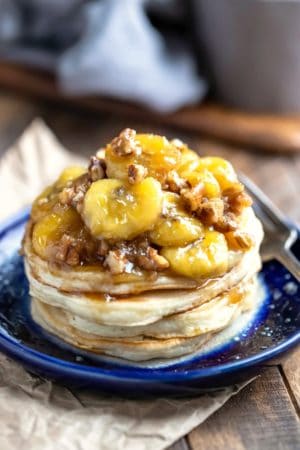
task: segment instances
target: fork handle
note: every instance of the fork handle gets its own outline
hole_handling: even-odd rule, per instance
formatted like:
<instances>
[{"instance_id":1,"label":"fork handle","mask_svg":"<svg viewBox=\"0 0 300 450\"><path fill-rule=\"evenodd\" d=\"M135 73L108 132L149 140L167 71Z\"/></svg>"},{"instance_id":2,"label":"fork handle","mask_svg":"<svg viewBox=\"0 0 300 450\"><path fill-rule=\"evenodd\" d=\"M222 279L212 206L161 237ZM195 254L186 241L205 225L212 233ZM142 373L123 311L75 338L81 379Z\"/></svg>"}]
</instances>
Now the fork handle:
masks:
<instances>
[{"instance_id":1,"label":"fork handle","mask_svg":"<svg viewBox=\"0 0 300 450\"><path fill-rule=\"evenodd\" d=\"M300 281L300 263L299 261L293 254L289 249L282 249L276 256L276 257L291 273L296 279L299 283Z\"/></svg>"}]
</instances>

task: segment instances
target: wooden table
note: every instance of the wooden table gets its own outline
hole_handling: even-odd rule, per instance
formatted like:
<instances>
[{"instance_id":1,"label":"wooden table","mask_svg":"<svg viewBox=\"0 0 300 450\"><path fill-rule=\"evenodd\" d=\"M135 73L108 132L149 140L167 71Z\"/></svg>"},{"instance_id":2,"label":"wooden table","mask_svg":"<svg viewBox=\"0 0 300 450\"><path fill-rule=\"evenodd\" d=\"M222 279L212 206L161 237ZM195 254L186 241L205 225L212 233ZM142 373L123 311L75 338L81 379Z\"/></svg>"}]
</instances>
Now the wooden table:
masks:
<instances>
[{"instance_id":1,"label":"wooden table","mask_svg":"<svg viewBox=\"0 0 300 450\"><path fill-rule=\"evenodd\" d=\"M266 154L226 145L204 139L199 135L188 133L165 127L116 116L76 111L40 101L22 98L0 91L0 156L35 116L40 116L51 127L66 147L76 152L91 154L94 150L117 134L123 127L131 127L144 132L152 131L172 137L176 136L189 144L193 148L203 154L218 154L229 158L235 166L253 178L284 212L294 220L300 223L300 155L281 156L277 154ZM269 366L265 373L234 397L223 407L203 424L172 446L172 450L232 450L289 449L296 450L300 449L300 428L299 424L300 406L300 348L285 363Z\"/></svg>"}]
</instances>

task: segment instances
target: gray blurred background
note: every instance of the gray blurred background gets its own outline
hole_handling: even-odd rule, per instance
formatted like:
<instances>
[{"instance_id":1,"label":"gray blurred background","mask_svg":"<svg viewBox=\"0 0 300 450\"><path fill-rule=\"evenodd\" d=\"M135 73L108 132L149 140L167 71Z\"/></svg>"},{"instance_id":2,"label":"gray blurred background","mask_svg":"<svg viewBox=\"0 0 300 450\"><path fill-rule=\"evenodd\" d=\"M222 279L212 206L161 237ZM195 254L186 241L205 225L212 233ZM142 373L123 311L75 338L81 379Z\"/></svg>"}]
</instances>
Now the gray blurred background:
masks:
<instances>
[{"instance_id":1,"label":"gray blurred background","mask_svg":"<svg viewBox=\"0 0 300 450\"><path fill-rule=\"evenodd\" d=\"M300 112L300 95L298 87L300 76L300 3L296 0L189 0L63 0L0 0L0 61L12 61L48 70L57 75L60 89L65 93L77 96L95 94L137 102L160 112L171 112L183 106L197 103L208 97L222 101L228 105L251 111L276 112Z\"/></svg>"}]
</instances>

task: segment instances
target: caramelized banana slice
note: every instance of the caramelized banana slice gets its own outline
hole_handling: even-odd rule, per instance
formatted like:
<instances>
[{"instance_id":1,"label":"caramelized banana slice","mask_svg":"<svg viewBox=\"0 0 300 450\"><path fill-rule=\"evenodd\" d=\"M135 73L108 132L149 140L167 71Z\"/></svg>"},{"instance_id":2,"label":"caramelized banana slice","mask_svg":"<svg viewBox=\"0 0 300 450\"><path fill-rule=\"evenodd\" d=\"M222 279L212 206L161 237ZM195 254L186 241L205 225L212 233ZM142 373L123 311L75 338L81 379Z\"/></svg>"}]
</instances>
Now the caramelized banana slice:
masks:
<instances>
[{"instance_id":1,"label":"caramelized banana slice","mask_svg":"<svg viewBox=\"0 0 300 450\"><path fill-rule=\"evenodd\" d=\"M199 168L201 167L209 170L214 176L217 180L220 186L222 191L232 187L234 185L239 184L238 179L234 169L232 165L226 160L222 158L218 157L204 157L199 159Z\"/></svg>"},{"instance_id":2,"label":"caramelized banana slice","mask_svg":"<svg viewBox=\"0 0 300 450\"><path fill-rule=\"evenodd\" d=\"M63 170L55 184L55 187L59 189L63 187L67 184L68 181L71 181L77 178L85 173L86 171L87 170L82 167L78 166L70 166Z\"/></svg>"},{"instance_id":3,"label":"caramelized banana slice","mask_svg":"<svg viewBox=\"0 0 300 450\"><path fill-rule=\"evenodd\" d=\"M134 142L137 150L123 154L116 152L113 145L109 144L106 148L105 154L107 169L107 174L109 178L114 178L126 181L128 177L128 167L133 164L138 164L143 166L147 169L149 177L153 177L162 182L165 180L167 173L178 166L181 156L181 150L165 138L165 137L149 134L136 134L134 137Z\"/></svg>"},{"instance_id":4,"label":"caramelized banana slice","mask_svg":"<svg viewBox=\"0 0 300 450\"><path fill-rule=\"evenodd\" d=\"M199 240L184 247L166 247L162 249L160 253L167 259L171 267L176 273L193 278L202 278L215 277L224 274L228 267L228 250L226 240L223 234L216 232L217 231L205 230L204 240Z\"/></svg>"},{"instance_id":5,"label":"caramelized banana slice","mask_svg":"<svg viewBox=\"0 0 300 450\"><path fill-rule=\"evenodd\" d=\"M31 218L35 223L50 213L57 202L57 194L54 193L54 186L52 185L44 189L42 193L35 199L32 205L31 214Z\"/></svg>"},{"instance_id":6,"label":"caramelized banana slice","mask_svg":"<svg viewBox=\"0 0 300 450\"><path fill-rule=\"evenodd\" d=\"M83 226L81 218L75 210L71 208L63 208L58 212L49 214L44 217L34 225L32 237L32 244L35 251L39 256L45 259L51 256L51 251L65 233L69 233L73 235L80 232Z\"/></svg>"},{"instance_id":7,"label":"caramelized banana slice","mask_svg":"<svg viewBox=\"0 0 300 450\"><path fill-rule=\"evenodd\" d=\"M154 228L150 233L150 238L153 243L162 246L182 246L194 241L203 235L203 228L200 221L188 215L183 208L181 204L179 195L167 192L163 192L163 204L162 215L158 220Z\"/></svg>"},{"instance_id":8,"label":"caramelized banana slice","mask_svg":"<svg viewBox=\"0 0 300 450\"><path fill-rule=\"evenodd\" d=\"M159 182L153 178L149 177L135 185L128 185L116 179L103 179L93 183L87 192L85 196L82 216L85 223L90 230L92 235L99 239L103 238L110 239L131 239L139 234L151 229L156 221L161 211L162 205L162 190Z\"/></svg>"},{"instance_id":9,"label":"caramelized banana slice","mask_svg":"<svg viewBox=\"0 0 300 450\"><path fill-rule=\"evenodd\" d=\"M208 198L212 198L219 197L221 193L220 186L214 174L210 172L211 171L204 167L201 161L201 157L187 162L181 166L178 172L181 177L189 182L192 187L196 186L201 182L204 187L203 191L203 195Z\"/></svg>"},{"instance_id":10,"label":"caramelized banana slice","mask_svg":"<svg viewBox=\"0 0 300 450\"><path fill-rule=\"evenodd\" d=\"M180 164L181 166L187 163L194 161L198 161L199 159L199 155L194 151L190 149L186 146L183 146L181 150L181 160Z\"/></svg>"},{"instance_id":11,"label":"caramelized banana slice","mask_svg":"<svg viewBox=\"0 0 300 450\"><path fill-rule=\"evenodd\" d=\"M72 166L63 170L56 182L44 189L44 190L34 201L32 207L31 213L31 217L34 222L38 221L50 213L58 202L58 195L68 182L73 180L77 178L87 171L83 168L78 166Z\"/></svg>"}]
</instances>

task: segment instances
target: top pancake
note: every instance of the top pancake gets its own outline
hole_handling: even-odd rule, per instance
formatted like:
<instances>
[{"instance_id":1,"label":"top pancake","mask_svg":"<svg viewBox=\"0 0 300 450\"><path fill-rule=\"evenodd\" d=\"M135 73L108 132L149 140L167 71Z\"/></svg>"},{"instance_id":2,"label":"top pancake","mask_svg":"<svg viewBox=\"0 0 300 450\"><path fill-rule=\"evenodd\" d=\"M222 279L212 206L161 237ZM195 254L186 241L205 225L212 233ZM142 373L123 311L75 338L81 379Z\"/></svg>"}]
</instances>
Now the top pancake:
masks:
<instances>
[{"instance_id":1,"label":"top pancake","mask_svg":"<svg viewBox=\"0 0 300 450\"><path fill-rule=\"evenodd\" d=\"M112 295L126 295L130 294L134 295L144 292L153 290L178 289L194 289L202 285L205 280L201 279L198 280L177 275L169 271L158 272L154 280L149 273L145 272L138 274L133 273L129 274L112 275L110 271L104 269L99 266L95 267L91 266L65 269L65 268L52 265L35 254L32 248L30 235L27 233L24 244L24 248L28 269L34 278L45 284L56 288L65 292L79 292L106 293ZM243 231L251 233L255 242L255 246L249 251L245 253L229 251L229 271L241 263L248 253L253 254L257 253L263 236L262 226L254 214L252 208L248 208L240 219L240 226Z\"/></svg>"},{"instance_id":2,"label":"top pancake","mask_svg":"<svg viewBox=\"0 0 300 450\"><path fill-rule=\"evenodd\" d=\"M247 277L254 275L260 268L260 258L258 252L258 247L262 238L262 231L260 223L251 211L250 219L247 223L256 239L257 246L244 253L240 253L234 264L228 272L218 278L204 281L187 279L185 289L182 289L185 279L177 283L177 277L170 277L172 285L161 284L166 276L158 274L158 279L151 282L139 281L139 287L143 292L136 294L137 286L134 281L111 286L115 289L108 290L111 285L105 285L106 272L85 271L81 272L75 271L58 270L54 274L49 271L47 263L31 253L25 263L27 275L30 282L30 291L32 296L48 304L60 307L72 313L88 320L105 325L130 326L144 325L155 322L165 316L189 309L204 303L227 291ZM126 292L126 297L114 298L110 302L105 293L113 294Z\"/></svg>"}]
</instances>

